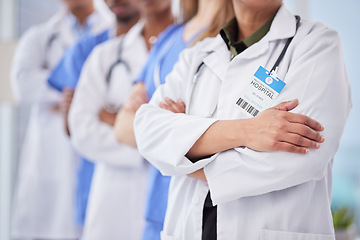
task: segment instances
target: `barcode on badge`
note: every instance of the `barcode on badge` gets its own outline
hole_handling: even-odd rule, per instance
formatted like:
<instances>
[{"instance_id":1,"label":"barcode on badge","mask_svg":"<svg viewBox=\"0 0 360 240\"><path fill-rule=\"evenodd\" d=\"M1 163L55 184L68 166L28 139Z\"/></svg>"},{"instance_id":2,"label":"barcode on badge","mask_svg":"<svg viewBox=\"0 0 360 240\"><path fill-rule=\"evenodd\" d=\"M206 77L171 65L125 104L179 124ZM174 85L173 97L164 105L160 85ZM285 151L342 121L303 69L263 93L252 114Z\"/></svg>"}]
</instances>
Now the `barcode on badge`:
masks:
<instances>
[{"instance_id":1,"label":"barcode on badge","mask_svg":"<svg viewBox=\"0 0 360 240\"><path fill-rule=\"evenodd\" d=\"M239 98L239 100L235 103L242 108L247 112L251 114L251 115L255 117L259 112L259 110L258 110L253 106L246 101L241 98Z\"/></svg>"}]
</instances>

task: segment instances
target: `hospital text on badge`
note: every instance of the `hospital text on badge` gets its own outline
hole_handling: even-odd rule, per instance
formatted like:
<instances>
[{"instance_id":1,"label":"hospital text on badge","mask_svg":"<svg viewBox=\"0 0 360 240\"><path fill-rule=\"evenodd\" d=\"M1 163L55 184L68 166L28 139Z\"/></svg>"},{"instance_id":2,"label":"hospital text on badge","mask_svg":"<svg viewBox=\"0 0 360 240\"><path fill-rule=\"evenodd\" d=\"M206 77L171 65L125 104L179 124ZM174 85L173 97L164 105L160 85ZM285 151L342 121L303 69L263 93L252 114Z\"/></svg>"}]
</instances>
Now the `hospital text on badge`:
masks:
<instances>
[{"instance_id":1,"label":"hospital text on badge","mask_svg":"<svg viewBox=\"0 0 360 240\"><path fill-rule=\"evenodd\" d=\"M240 96L236 103L246 115L255 116L259 114L262 111L270 107L283 89L286 84L278 78L275 74L271 73L261 66L260 66L254 75L248 86L245 90Z\"/></svg>"}]
</instances>

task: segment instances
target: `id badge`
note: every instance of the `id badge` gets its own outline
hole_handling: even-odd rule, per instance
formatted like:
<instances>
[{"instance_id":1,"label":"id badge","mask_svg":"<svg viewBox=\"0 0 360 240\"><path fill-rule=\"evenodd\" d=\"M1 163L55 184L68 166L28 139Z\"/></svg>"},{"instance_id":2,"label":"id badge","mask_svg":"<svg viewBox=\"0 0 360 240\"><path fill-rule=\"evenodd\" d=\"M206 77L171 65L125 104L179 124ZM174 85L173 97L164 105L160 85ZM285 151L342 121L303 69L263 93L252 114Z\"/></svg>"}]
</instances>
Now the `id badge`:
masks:
<instances>
[{"instance_id":1,"label":"id badge","mask_svg":"<svg viewBox=\"0 0 360 240\"><path fill-rule=\"evenodd\" d=\"M240 96L236 103L242 112L243 111L247 116L254 117L264 110L269 108L273 103L285 86L286 84L277 77L275 73L271 73L261 66L260 66L249 83L245 90Z\"/></svg>"}]
</instances>

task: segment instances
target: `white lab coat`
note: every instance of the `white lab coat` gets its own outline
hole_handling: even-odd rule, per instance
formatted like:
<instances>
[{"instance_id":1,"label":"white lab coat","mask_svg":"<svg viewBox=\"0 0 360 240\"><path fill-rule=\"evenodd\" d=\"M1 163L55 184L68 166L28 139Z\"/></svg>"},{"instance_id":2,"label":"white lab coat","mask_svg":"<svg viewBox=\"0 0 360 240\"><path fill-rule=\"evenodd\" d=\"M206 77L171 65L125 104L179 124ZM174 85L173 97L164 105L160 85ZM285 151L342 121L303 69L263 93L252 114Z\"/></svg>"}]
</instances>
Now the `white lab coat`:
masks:
<instances>
[{"instance_id":1,"label":"white lab coat","mask_svg":"<svg viewBox=\"0 0 360 240\"><path fill-rule=\"evenodd\" d=\"M299 98L299 105L292 111L307 115L321 122L325 127L323 134L326 139L319 150L310 150L309 154L303 155L281 152L259 152L246 148L237 148L222 152L201 160L194 164L184 156L203 133L217 120L249 118L235 104L246 85L250 83L252 77L260 65L270 70L282 50L287 39L295 34L295 17L282 5L273 21L270 31L263 38L230 61L230 54L221 36L200 43L193 48L184 51L173 71L168 77L165 84L156 91L150 103L142 106L138 111L135 118L135 133L140 153L165 175L173 175L171 183L164 229L161 239L182 239L201 240L203 204L209 189L214 205L217 205L217 240L235 239L254 240L335 240L330 207L333 157L338 148L341 135L351 107L350 87L345 70L340 41L336 32L321 23L302 22L279 67L279 77L287 84L273 105L288 100ZM158 107L158 102L166 97L184 99L188 114L174 114ZM203 167L208 183L185 175ZM193 85L193 77L202 60L204 64L195 87ZM193 86L192 100L190 101Z\"/></svg>"},{"instance_id":2,"label":"white lab coat","mask_svg":"<svg viewBox=\"0 0 360 240\"><path fill-rule=\"evenodd\" d=\"M74 43L76 39L75 34L66 17L67 13L64 9L47 22L29 29L21 39L16 51L12 71L12 82L15 93L22 104L30 104L31 108L29 123L20 159L17 183L13 204L12 233L14 238L73 238L79 237L80 230L75 223L75 199L74 192L78 157L74 152L65 131L63 115L56 111L52 110L52 106L60 101L61 94L47 85L47 79L53 69L61 58L66 48ZM110 17L96 11L96 23L91 29L91 33L100 33L112 25ZM49 45L49 39L56 34L57 37ZM44 67L46 61L47 68Z\"/></svg>"},{"instance_id":3,"label":"white lab coat","mask_svg":"<svg viewBox=\"0 0 360 240\"><path fill-rule=\"evenodd\" d=\"M117 142L113 127L101 121L98 115L101 109L110 103L117 107L122 105L128 97L132 88L132 81L139 73L147 58L147 47L141 33L144 22L139 22L125 35L111 40L96 47L85 64L78 83L70 111L69 118L73 144L80 154L95 163L95 169L91 188L82 240L117 239L126 239L133 240L140 239L144 220L144 211L147 174L147 165L136 149ZM121 63L114 68L111 76L110 85L106 84L106 77L112 64L116 62L120 44L123 40L121 59L125 61L130 71L128 71L125 64Z\"/></svg>"}]
</instances>

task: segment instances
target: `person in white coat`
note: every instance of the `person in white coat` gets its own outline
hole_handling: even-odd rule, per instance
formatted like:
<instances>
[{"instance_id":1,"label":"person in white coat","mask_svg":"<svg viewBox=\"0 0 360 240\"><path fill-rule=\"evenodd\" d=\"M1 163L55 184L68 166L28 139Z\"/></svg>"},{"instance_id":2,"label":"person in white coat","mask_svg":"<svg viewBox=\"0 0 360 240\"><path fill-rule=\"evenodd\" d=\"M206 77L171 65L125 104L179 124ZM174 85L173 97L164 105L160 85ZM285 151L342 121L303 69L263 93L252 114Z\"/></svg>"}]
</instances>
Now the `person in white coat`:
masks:
<instances>
[{"instance_id":1,"label":"person in white coat","mask_svg":"<svg viewBox=\"0 0 360 240\"><path fill-rule=\"evenodd\" d=\"M149 2L137 1L142 16L141 20L124 35L110 40L96 47L84 64L69 112L69 123L72 142L76 150L83 156L95 163L95 167L89 197L82 240L113 239L124 239L135 240L140 239L144 222L143 217L144 213L148 166L135 148L117 142L113 128L117 111L128 97L131 91L133 79L138 75L146 61L151 44L148 40L152 40L174 21L171 9L171 0L158 0Z\"/></svg>"},{"instance_id":2,"label":"person in white coat","mask_svg":"<svg viewBox=\"0 0 360 240\"><path fill-rule=\"evenodd\" d=\"M162 239L205 239L330 240L335 240L330 207L333 158L338 148L340 139L351 108L351 95L338 34L324 24L301 20L290 13L280 0L233 0L236 18L229 23L216 38L206 40L183 52L178 63L168 77L165 84L158 88L149 104L144 105L136 112L134 129L139 152L164 174L173 176L170 185L168 204ZM181 98L186 105L186 114L174 114L158 106L166 97L175 100Z\"/></svg>"},{"instance_id":3,"label":"person in white coat","mask_svg":"<svg viewBox=\"0 0 360 240\"><path fill-rule=\"evenodd\" d=\"M59 110L59 104L62 98L59 92L47 85L47 79L53 69L61 58L65 50L70 46L80 37L89 33L100 33L112 25L112 18L106 14L94 9L92 0L72 1L66 0L64 9L47 22L31 28L22 37L17 48L12 68L12 79L13 89L20 103L31 107L30 118L20 158L18 175L13 204L12 227L12 237L16 239L77 239L82 231L75 223L74 204L75 206L74 194L76 173L78 157L74 152L64 128L64 120Z\"/></svg>"}]
</instances>

